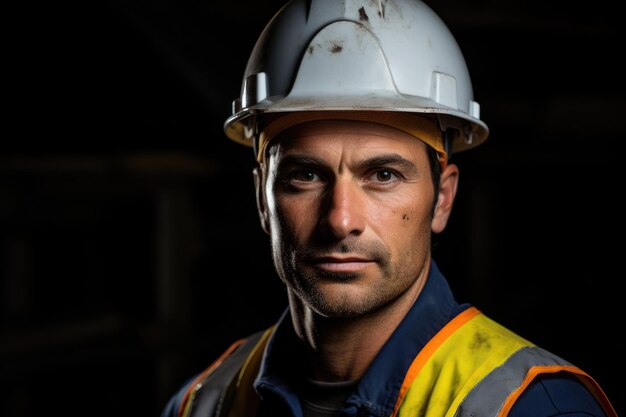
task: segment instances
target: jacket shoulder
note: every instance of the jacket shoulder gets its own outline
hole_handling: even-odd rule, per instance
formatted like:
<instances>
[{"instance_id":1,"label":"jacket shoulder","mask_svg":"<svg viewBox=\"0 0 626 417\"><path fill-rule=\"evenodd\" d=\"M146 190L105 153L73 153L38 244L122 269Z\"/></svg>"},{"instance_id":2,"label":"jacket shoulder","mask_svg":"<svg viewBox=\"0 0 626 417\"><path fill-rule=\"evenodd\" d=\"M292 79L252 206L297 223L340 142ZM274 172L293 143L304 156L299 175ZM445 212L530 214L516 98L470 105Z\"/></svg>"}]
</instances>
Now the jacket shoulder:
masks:
<instances>
[{"instance_id":1,"label":"jacket shoulder","mask_svg":"<svg viewBox=\"0 0 626 417\"><path fill-rule=\"evenodd\" d=\"M511 409L508 417L519 417L564 416L573 417L577 416L594 417L607 416L601 405L584 384L577 377L564 373L556 373L541 376L531 383Z\"/></svg>"}]
</instances>

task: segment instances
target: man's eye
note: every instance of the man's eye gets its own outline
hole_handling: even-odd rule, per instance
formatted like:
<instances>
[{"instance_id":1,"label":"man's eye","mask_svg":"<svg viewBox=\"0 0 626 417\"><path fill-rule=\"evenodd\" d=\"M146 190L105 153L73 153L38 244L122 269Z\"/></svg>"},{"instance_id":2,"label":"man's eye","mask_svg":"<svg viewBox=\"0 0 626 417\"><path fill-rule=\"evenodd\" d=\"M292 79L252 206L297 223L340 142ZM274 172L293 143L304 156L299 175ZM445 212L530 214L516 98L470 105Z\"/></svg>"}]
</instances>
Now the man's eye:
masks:
<instances>
[{"instance_id":1,"label":"man's eye","mask_svg":"<svg viewBox=\"0 0 626 417\"><path fill-rule=\"evenodd\" d=\"M289 176L290 180L294 181L307 182L311 182L319 179L318 175L313 171L306 171L302 170L304 171L293 171Z\"/></svg>"},{"instance_id":2,"label":"man's eye","mask_svg":"<svg viewBox=\"0 0 626 417\"><path fill-rule=\"evenodd\" d=\"M382 169L377 171L369 178L373 181L382 182L389 182L398 179L397 175L392 171L386 169Z\"/></svg>"}]
</instances>

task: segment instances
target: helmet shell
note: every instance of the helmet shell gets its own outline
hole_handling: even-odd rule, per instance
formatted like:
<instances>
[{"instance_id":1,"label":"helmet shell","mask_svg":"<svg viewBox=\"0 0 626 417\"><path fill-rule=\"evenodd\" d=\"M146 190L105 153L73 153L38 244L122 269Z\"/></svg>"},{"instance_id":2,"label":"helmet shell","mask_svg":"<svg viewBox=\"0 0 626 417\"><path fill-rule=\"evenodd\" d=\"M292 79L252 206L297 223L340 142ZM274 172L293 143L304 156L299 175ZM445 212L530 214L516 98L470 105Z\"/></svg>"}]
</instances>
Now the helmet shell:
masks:
<instances>
[{"instance_id":1,"label":"helmet shell","mask_svg":"<svg viewBox=\"0 0 626 417\"><path fill-rule=\"evenodd\" d=\"M233 101L233 112L224 125L224 131L230 139L252 147L259 133L259 123L268 115L290 112L315 111L381 111L436 114L442 131L452 127L458 133L453 136L452 151L458 152L482 143L488 137L488 127L480 119L480 106L474 99L470 76L462 53L450 30L429 6L418 0L291 0L280 9L269 22L258 39L249 58L242 82L241 96Z\"/></svg>"}]
</instances>

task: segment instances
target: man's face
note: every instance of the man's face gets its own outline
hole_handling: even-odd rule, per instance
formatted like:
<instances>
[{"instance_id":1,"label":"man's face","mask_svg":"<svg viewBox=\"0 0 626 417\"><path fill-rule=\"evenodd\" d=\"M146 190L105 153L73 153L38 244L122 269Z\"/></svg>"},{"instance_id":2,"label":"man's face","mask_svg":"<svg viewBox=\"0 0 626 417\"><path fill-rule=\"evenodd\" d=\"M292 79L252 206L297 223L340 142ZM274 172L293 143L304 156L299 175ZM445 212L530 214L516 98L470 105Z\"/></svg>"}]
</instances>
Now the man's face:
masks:
<instances>
[{"instance_id":1,"label":"man's face","mask_svg":"<svg viewBox=\"0 0 626 417\"><path fill-rule=\"evenodd\" d=\"M356 317L389 305L423 280L430 258L431 223L434 193L426 147L423 142L399 130L373 123L350 121L317 121L303 124L285 131L271 143L259 188L260 214L265 228L270 235L273 258L278 273L289 289L305 306L326 317Z\"/></svg>"}]
</instances>

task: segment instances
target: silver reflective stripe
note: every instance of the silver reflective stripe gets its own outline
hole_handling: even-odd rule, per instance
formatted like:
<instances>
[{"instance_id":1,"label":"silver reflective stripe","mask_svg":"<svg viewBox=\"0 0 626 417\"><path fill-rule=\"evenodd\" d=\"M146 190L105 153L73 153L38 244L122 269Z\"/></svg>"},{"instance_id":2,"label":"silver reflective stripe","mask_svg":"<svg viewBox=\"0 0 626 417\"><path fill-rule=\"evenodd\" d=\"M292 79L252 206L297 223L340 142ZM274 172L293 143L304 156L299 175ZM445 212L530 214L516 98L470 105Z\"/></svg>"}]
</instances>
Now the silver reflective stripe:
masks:
<instances>
[{"instance_id":1,"label":"silver reflective stripe","mask_svg":"<svg viewBox=\"0 0 626 417\"><path fill-rule=\"evenodd\" d=\"M470 391L457 410L454 417L493 417L497 416L508 396L521 385L530 369L535 366L547 366L551 365L568 366L574 365L557 356L539 347L523 347L510 356L504 363L492 371Z\"/></svg>"}]
</instances>

